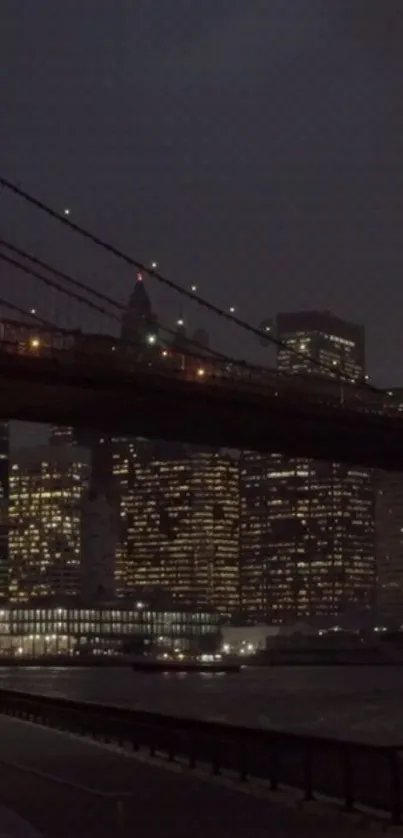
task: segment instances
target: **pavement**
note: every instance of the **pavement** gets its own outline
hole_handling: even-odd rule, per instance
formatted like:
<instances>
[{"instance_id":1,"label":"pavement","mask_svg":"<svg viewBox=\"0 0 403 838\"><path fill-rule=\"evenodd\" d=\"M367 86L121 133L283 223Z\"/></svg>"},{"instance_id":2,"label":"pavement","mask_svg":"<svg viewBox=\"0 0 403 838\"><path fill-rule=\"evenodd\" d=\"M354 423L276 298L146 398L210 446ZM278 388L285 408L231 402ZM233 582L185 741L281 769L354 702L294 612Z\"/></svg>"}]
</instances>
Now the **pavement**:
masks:
<instances>
[{"instance_id":1,"label":"pavement","mask_svg":"<svg viewBox=\"0 0 403 838\"><path fill-rule=\"evenodd\" d=\"M309 838L353 838L364 834L363 829L349 822L342 822L335 809L328 816L320 817L308 807L297 809L249 792L245 783L244 791L177 767L172 770L162 764L67 734L30 723L0 716L0 838L78 838L93 838L133 838L136 829L150 838L164 838L171 833L176 838L244 838L252 834L254 838Z\"/></svg>"}]
</instances>

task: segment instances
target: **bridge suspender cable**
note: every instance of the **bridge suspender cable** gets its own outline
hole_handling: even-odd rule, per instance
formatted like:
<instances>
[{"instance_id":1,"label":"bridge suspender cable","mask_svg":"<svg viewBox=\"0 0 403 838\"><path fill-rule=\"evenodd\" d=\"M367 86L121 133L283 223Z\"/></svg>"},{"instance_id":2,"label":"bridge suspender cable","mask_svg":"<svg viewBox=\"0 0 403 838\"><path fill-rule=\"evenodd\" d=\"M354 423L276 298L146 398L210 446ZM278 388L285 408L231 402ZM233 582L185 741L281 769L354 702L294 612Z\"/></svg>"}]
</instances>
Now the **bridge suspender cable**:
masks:
<instances>
[{"instance_id":1,"label":"bridge suspender cable","mask_svg":"<svg viewBox=\"0 0 403 838\"><path fill-rule=\"evenodd\" d=\"M69 284L81 290L91 294L94 297L102 301L123 311L125 310L125 306L107 295L92 288L85 283L74 278L70 275L52 266L48 263L25 251L6 240L0 237L0 246L20 256L41 268L64 280Z\"/></svg>"},{"instance_id":2,"label":"bridge suspender cable","mask_svg":"<svg viewBox=\"0 0 403 838\"><path fill-rule=\"evenodd\" d=\"M119 309L122 313L126 311L126 307L118 301L101 292L93 289L85 283L74 278L69 274L63 272L4 239L0 239L0 247L3 247L58 277L64 280L67 284L80 289L100 300ZM38 280L49 285L64 294L86 305L113 320L120 323L122 319L115 312L111 312L91 300L66 289L58 283L33 270L27 266L5 255L0 253L0 259ZM231 364L235 364L255 372L265 372L265 368L250 364L245 361L233 358L204 345L186 335L186 345L202 350L204 358L207 354L213 358ZM176 331L159 323L158 329L172 337L176 336Z\"/></svg>"},{"instance_id":3,"label":"bridge suspender cable","mask_svg":"<svg viewBox=\"0 0 403 838\"><path fill-rule=\"evenodd\" d=\"M20 197L28 203L35 207L114 256L137 270L145 273L176 292L228 321L261 338L265 338L268 342L281 348L306 361L307 355L289 346L281 340L261 331L247 322L242 320L232 313L224 310L197 294L187 289L159 273L156 269L151 268L88 230L72 221L70 217L57 212L47 204L26 191L17 184L0 175L0 185ZM337 377L341 383L356 383L355 379L339 372L335 376L335 371L331 366L309 356L310 362L319 369L327 373L331 372L333 378ZM382 392L368 382L361 382L362 386L374 392Z\"/></svg>"},{"instance_id":4,"label":"bridge suspender cable","mask_svg":"<svg viewBox=\"0 0 403 838\"><path fill-rule=\"evenodd\" d=\"M0 260L9 264L18 270L59 291L70 298L75 299L101 314L120 323L121 319L119 315L106 309L77 293L67 289L59 283L4 254L0 252ZM239 361L216 351L199 343L190 338L186 337L186 343L199 349L203 350L203 358L187 349L187 354L200 360L206 359L206 352L211 357L225 363L248 369L254 372L265 372L264 368L248 366L245 361ZM32 261L43 266L46 270L54 272L68 282L78 285L89 293L92 293L92 289L84 284L53 268L48 264L33 257ZM159 330L168 333L170 337L175 337L177 332L158 323ZM31 258L27 253L11 244L10 249L27 259ZM125 345L139 347L144 345L140 341L124 340ZM55 325L38 318L40 322L54 329ZM124 311L125 307L116 301L112 303ZM25 316L29 313L20 309L19 312ZM2 239L1 246L9 245ZM95 292L98 297L103 295Z\"/></svg>"},{"instance_id":5,"label":"bridge suspender cable","mask_svg":"<svg viewBox=\"0 0 403 838\"><path fill-rule=\"evenodd\" d=\"M29 311L27 311L15 304L10 302L4 298L0 297L0 305L23 316L31 318L35 323L45 328L54 329L54 324Z\"/></svg>"},{"instance_id":6,"label":"bridge suspender cable","mask_svg":"<svg viewBox=\"0 0 403 838\"><path fill-rule=\"evenodd\" d=\"M0 252L0 260L37 279L41 282L55 289L61 293L76 299L81 303L88 305L91 308L105 315L106 314L110 317L114 316L109 312L107 312L91 300L75 293L74 295L59 283L31 269L14 259Z\"/></svg>"}]
</instances>

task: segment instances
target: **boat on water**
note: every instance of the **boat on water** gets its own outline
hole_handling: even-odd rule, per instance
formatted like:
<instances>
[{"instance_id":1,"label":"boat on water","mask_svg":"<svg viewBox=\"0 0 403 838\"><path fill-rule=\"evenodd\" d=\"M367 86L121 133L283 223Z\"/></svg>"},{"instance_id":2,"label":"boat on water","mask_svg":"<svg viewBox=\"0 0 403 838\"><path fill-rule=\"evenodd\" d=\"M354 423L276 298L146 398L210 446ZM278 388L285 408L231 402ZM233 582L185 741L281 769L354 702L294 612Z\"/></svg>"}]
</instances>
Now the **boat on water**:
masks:
<instances>
[{"instance_id":1,"label":"boat on water","mask_svg":"<svg viewBox=\"0 0 403 838\"><path fill-rule=\"evenodd\" d=\"M242 667L240 663L222 660L205 660L193 658L183 659L176 658L172 659L157 658L150 656L145 656L132 661L132 668L135 672L162 673L168 672L181 673L239 673Z\"/></svg>"}]
</instances>

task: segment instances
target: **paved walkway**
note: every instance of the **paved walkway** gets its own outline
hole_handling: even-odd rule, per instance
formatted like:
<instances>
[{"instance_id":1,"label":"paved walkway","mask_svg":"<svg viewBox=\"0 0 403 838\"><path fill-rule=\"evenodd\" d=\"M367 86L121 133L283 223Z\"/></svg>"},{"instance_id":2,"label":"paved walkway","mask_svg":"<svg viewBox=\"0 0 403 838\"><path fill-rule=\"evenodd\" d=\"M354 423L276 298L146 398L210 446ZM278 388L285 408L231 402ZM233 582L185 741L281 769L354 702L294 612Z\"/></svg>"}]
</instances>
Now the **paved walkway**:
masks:
<instances>
[{"instance_id":1,"label":"paved walkway","mask_svg":"<svg viewBox=\"0 0 403 838\"><path fill-rule=\"evenodd\" d=\"M0 801L37 832L29 832L20 821L10 817L0 822L0 838L38 838L37 833L43 838L93 838L128 838L140 832L150 838L164 838L171 834L178 838L245 838L251 834L255 838L275 837L284 838L328 838L357 838L358 832L353 825L338 821L335 813L334 820L295 810L214 782L204 780L190 772L174 772L161 765L149 763L56 731L0 716Z\"/></svg>"},{"instance_id":2,"label":"paved walkway","mask_svg":"<svg viewBox=\"0 0 403 838\"><path fill-rule=\"evenodd\" d=\"M13 812L6 808L0 805L0 838L41 838L40 834L35 830L25 821Z\"/></svg>"}]
</instances>

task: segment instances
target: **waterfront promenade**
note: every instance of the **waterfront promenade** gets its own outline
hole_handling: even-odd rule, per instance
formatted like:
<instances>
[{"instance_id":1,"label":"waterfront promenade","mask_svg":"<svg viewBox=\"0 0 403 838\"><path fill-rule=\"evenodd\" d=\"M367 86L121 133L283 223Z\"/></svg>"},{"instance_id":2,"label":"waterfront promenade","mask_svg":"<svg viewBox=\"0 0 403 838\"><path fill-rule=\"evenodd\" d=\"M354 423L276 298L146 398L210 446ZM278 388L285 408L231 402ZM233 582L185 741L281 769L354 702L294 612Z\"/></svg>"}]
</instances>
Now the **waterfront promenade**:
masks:
<instances>
[{"instance_id":1,"label":"waterfront promenade","mask_svg":"<svg viewBox=\"0 0 403 838\"><path fill-rule=\"evenodd\" d=\"M258 838L274 835L280 838L318 838L326 832L327 838L349 838L363 833L355 825L339 818L337 811L331 808L319 814L304 807L298 810L280 798L280 803L255 793L247 786L244 790L180 769L176 770L76 737L29 723L0 716L0 802L30 826L30 830L19 821L0 824L0 838L75 838L95 835L99 838L131 838L139 830L150 838L165 838L168 833L178 838L223 838L244 838L248 835Z\"/></svg>"}]
</instances>

